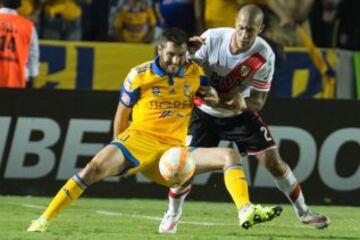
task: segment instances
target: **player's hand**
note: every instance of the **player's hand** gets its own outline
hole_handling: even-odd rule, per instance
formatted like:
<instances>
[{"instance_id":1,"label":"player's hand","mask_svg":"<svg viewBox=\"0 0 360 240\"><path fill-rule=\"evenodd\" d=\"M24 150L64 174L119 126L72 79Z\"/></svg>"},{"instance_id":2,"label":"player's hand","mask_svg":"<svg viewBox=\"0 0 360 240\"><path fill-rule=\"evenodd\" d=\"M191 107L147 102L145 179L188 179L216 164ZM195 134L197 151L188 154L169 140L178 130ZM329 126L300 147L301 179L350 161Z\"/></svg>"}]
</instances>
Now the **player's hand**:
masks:
<instances>
[{"instance_id":1,"label":"player's hand","mask_svg":"<svg viewBox=\"0 0 360 240\"><path fill-rule=\"evenodd\" d=\"M201 36L194 36L190 38L188 42L188 50L190 54L194 54L196 51L200 49L203 44L205 44L205 40L207 39L203 38L199 37Z\"/></svg>"},{"instance_id":2,"label":"player's hand","mask_svg":"<svg viewBox=\"0 0 360 240\"><path fill-rule=\"evenodd\" d=\"M242 95L241 93L236 93L232 98L228 99L223 99L221 102L222 107L226 108L226 109L238 112L243 111L247 108L247 105L245 99Z\"/></svg>"},{"instance_id":3,"label":"player's hand","mask_svg":"<svg viewBox=\"0 0 360 240\"><path fill-rule=\"evenodd\" d=\"M198 91L203 95L202 98L204 100L205 104L210 106L215 107L219 105L220 99L217 92L214 88L210 87L206 87L208 88L203 88L202 90Z\"/></svg>"}]
</instances>

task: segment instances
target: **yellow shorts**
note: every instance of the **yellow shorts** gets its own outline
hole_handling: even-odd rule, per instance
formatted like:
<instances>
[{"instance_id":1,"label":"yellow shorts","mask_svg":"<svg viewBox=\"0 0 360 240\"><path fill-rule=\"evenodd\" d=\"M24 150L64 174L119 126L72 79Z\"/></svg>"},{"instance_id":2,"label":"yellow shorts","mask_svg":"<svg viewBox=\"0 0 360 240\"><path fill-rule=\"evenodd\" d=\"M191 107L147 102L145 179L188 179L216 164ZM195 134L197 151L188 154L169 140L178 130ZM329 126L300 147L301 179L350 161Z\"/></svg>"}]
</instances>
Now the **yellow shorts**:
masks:
<instances>
[{"instance_id":1,"label":"yellow shorts","mask_svg":"<svg viewBox=\"0 0 360 240\"><path fill-rule=\"evenodd\" d=\"M161 177L159 170L159 161L161 157L165 151L172 147L183 147L178 145L161 142L156 140L155 138L145 134L133 131L126 131L118 135L116 140L111 143L119 148L127 159L133 163L134 167L130 168L127 172L122 174L122 176L130 176L140 172L147 178L154 182L165 186L169 186L167 182ZM182 146L186 149L190 148L188 147Z\"/></svg>"}]
</instances>

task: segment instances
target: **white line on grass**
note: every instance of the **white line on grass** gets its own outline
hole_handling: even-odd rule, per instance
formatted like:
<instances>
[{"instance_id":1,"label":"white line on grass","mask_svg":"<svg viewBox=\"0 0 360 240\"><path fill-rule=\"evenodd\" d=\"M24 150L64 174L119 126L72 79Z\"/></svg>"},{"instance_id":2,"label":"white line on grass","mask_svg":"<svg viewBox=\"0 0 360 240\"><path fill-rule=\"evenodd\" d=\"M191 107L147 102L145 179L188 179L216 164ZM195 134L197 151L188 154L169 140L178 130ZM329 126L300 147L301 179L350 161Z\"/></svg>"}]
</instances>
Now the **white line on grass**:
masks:
<instances>
[{"instance_id":1,"label":"white line on grass","mask_svg":"<svg viewBox=\"0 0 360 240\"><path fill-rule=\"evenodd\" d=\"M117 212L108 211L100 210L95 210L96 213L101 215L112 216L123 216L135 218L139 218L156 221L161 221L162 219L163 218L157 217L148 216L144 215L128 214ZM188 221L179 221L183 224L197 225L204 226L236 226L237 224L228 223L214 222L208 222ZM280 227L301 228L310 228L307 226L301 226L303 225L298 226L283 224L277 223L279 224L272 224L268 223L265 225L261 225L263 226Z\"/></svg>"},{"instance_id":2,"label":"white line on grass","mask_svg":"<svg viewBox=\"0 0 360 240\"><path fill-rule=\"evenodd\" d=\"M119 212L115 212L102 210L91 210L93 211L97 214L107 216L120 216L135 218L139 218L154 221L161 221L162 217L149 216L145 215L129 214ZM237 224L226 223L214 222L208 222L188 221L181 221L182 224L198 225L203 226L236 226ZM264 226L279 227L300 228L309 228L308 226L296 225L290 225L278 223L276 224L272 224L268 223L265 225L261 225ZM22 204L20 205L27 208L44 209L45 209L45 207L40 205L28 204Z\"/></svg>"},{"instance_id":3,"label":"white line on grass","mask_svg":"<svg viewBox=\"0 0 360 240\"><path fill-rule=\"evenodd\" d=\"M41 209L45 209L45 207L44 206L29 204L21 204L21 206L29 208Z\"/></svg>"},{"instance_id":4,"label":"white line on grass","mask_svg":"<svg viewBox=\"0 0 360 240\"><path fill-rule=\"evenodd\" d=\"M160 217L155 217L143 215L131 214L126 214L117 212L113 212L100 210L95 210L96 213L101 215L114 216L123 216L135 218L140 218L150 220L160 221L163 219ZM207 226L220 226L229 225L233 225L235 224L230 224L215 222L205 222L187 221L181 221L181 223L186 224L198 225Z\"/></svg>"}]
</instances>

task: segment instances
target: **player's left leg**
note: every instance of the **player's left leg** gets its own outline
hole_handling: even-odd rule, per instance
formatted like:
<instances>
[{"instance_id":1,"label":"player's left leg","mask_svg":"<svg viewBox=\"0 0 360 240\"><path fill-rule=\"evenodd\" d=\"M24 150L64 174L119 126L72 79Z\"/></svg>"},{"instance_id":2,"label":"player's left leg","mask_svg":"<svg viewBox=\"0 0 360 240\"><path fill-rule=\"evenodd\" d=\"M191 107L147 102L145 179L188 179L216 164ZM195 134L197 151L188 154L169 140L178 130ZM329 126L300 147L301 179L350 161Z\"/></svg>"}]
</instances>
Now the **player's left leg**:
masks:
<instances>
[{"instance_id":1,"label":"player's left leg","mask_svg":"<svg viewBox=\"0 0 360 240\"><path fill-rule=\"evenodd\" d=\"M196 171L199 172L209 171L219 169L224 169L224 179L225 185L235 204L238 210L245 205L250 203L247 181L245 177L245 173L242 167L241 156L236 152L232 149L228 148L198 148L191 154L196 164Z\"/></svg>"},{"instance_id":2,"label":"player's left leg","mask_svg":"<svg viewBox=\"0 0 360 240\"><path fill-rule=\"evenodd\" d=\"M129 162L118 148L112 145L108 145L99 151L86 166L78 173L68 180L64 186L59 190L46 209L40 217L32 222L27 231L30 232L42 232L46 231L50 221L65 208L78 199L88 186L103 179L108 176L116 175L128 167L131 163Z\"/></svg>"},{"instance_id":3,"label":"player's left leg","mask_svg":"<svg viewBox=\"0 0 360 240\"><path fill-rule=\"evenodd\" d=\"M310 211L305 201L301 187L292 171L288 165L283 161L276 147L265 151L261 152L256 155L257 159L266 167L273 177L275 182L278 189L284 193L292 204L296 213L302 223L318 228L322 228L326 227L329 223L329 219L325 216L320 214L314 213Z\"/></svg>"}]
</instances>

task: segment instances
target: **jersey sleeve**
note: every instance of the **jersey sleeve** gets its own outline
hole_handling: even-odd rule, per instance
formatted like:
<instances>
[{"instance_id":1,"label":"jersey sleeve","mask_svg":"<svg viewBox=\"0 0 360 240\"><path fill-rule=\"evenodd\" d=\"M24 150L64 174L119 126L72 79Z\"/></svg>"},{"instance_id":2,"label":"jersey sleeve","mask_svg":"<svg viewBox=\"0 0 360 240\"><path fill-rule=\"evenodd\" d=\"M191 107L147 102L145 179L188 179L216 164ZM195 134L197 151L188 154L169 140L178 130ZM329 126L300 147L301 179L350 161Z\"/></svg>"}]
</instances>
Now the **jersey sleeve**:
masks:
<instances>
[{"instance_id":1,"label":"jersey sleeve","mask_svg":"<svg viewBox=\"0 0 360 240\"><path fill-rule=\"evenodd\" d=\"M28 57L26 67L26 77L28 80L28 77L35 77L39 75L39 63L40 53L38 40L38 36L36 30L34 26L32 26L32 32L30 45Z\"/></svg>"},{"instance_id":2,"label":"jersey sleeve","mask_svg":"<svg viewBox=\"0 0 360 240\"><path fill-rule=\"evenodd\" d=\"M198 51L196 51L194 58L196 62L200 63L200 64L207 61L209 56L210 42L210 37L209 30L206 30L200 37L205 39L205 44L202 45Z\"/></svg>"},{"instance_id":3,"label":"jersey sleeve","mask_svg":"<svg viewBox=\"0 0 360 240\"><path fill-rule=\"evenodd\" d=\"M272 78L273 78L274 70L275 58L274 54L271 54L267 59L266 63L254 74L253 78L250 82L251 88L257 91L267 92L270 91Z\"/></svg>"},{"instance_id":4,"label":"jersey sleeve","mask_svg":"<svg viewBox=\"0 0 360 240\"><path fill-rule=\"evenodd\" d=\"M132 69L127 76L120 91L119 98L119 102L121 102L124 106L128 108L132 108L137 101L139 97L140 93L140 80L138 75L135 69Z\"/></svg>"}]
</instances>

